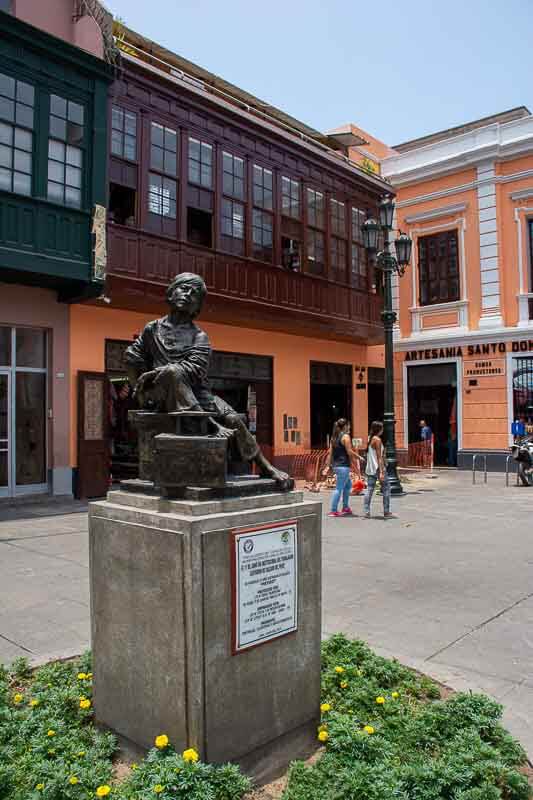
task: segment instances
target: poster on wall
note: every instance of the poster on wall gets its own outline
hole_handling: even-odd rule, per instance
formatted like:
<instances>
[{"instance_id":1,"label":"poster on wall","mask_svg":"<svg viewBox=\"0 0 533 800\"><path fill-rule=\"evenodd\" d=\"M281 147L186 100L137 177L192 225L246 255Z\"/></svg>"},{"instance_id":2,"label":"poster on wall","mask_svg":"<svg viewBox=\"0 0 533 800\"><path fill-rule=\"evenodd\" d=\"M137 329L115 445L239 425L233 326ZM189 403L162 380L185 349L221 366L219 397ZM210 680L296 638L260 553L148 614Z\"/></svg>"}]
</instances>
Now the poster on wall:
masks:
<instances>
[{"instance_id":1,"label":"poster on wall","mask_svg":"<svg viewBox=\"0 0 533 800\"><path fill-rule=\"evenodd\" d=\"M232 559L232 638L234 654L289 634L297 630L298 604L298 574L297 551L298 525L296 519L270 525L234 530L231 537Z\"/></svg>"}]
</instances>

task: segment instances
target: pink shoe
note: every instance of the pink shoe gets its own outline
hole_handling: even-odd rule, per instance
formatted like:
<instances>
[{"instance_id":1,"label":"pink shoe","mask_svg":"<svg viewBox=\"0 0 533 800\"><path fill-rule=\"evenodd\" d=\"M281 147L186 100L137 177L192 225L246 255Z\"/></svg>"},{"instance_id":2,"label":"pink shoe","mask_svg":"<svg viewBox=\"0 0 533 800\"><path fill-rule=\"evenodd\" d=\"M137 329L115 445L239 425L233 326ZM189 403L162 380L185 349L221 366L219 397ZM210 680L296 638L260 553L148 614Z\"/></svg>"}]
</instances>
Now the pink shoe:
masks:
<instances>
[{"instance_id":1,"label":"pink shoe","mask_svg":"<svg viewBox=\"0 0 533 800\"><path fill-rule=\"evenodd\" d=\"M346 516L353 516L353 512L352 512L351 508L347 507L348 508L343 508L341 512L341 515Z\"/></svg>"},{"instance_id":2,"label":"pink shoe","mask_svg":"<svg viewBox=\"0 0 533 800\"><path fill-rule=\"evenodd\" d=\"M330 517L338 517L342 516L342 512L335 511L333 512L329 512L327 516Z\"/></svg>"}]
</instances>

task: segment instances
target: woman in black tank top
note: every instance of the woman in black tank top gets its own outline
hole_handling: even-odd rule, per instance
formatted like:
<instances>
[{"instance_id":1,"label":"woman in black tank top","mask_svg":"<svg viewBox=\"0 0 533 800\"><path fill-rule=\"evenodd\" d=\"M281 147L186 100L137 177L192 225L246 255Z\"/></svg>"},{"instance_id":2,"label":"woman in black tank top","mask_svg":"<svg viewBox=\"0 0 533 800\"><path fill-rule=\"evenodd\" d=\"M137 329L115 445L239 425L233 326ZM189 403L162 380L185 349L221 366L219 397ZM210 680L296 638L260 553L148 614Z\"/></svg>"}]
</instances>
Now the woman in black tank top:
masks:
<instances>
[{"instance_id":1,"label":"woman in black tank top","mask_svg":"<svg viewBox=\"0 0 533 800\"><path fill-rule=\"evenodd\" d=\"M350 422L344 418L340 418L334 425L327 462L324 471L325 475L332 466L336 479L336 487L332 497L331 508L329 515L334 517L352 515L349 501L352 484L350 478L350 467L359 474L359 458L353 450L350 435ZM338 505L342 494L342 510L338 512Z\"/></svg>"}]
</instances>

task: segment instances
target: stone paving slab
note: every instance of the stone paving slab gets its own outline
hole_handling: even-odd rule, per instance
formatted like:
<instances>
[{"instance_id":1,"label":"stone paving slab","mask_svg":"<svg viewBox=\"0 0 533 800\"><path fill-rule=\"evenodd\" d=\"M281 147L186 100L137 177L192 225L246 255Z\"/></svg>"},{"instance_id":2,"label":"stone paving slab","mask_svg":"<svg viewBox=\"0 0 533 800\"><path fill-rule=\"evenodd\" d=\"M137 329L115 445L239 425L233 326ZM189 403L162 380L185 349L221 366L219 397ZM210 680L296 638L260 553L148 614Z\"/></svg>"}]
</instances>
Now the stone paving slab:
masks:
<instances>
[{"instance_id":1,"label":"stone paving slab","mask_svg":"<svg viewBox=\"0 0 533 800\"><path fill-rule=\"evenodd\" d=\"M472 485L469 473L446 471L434 479L421 475L405 483L408 494L392 501L398 519L383 521L379 496L373 502L374 519L362 520L362 498L352 498L356 518L325 519L323 557L323 634L341 631L366 640L375 650L422 671L457 689L483 690L505 704L505 722L533 757L533 585L531 579L533 563L532 530L533 490L504 486L504 475L491 472L488 484ZM35 662L77 654L89 646L89 622L87 518L83 504L60 502L11 507L0 504L0 662L25 654ZM323 494L326 513L330 495Z\"/></svg>"}]
</instances>

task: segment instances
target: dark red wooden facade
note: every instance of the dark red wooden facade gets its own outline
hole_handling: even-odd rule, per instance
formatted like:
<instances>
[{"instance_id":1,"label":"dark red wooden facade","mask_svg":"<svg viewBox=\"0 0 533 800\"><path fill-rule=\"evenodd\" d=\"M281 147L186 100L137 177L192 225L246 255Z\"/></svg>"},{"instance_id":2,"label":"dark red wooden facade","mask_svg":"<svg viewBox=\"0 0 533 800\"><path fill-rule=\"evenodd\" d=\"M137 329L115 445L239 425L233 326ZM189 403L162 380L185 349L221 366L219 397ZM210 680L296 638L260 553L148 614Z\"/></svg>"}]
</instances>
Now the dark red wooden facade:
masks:
<instances>
[{"instance_id":1,"label":"dark red wooden facade","mask_svg":"<svg viewBox=\"0 0 533 800\"><path fill-rule=\"evenodd\" d=\"M139 65L123 60L120 76L112 88L111 105L135 115L136 129L134 148L130 142L129 157L110 156L109 170L110 184L129 190L132 213L126 222L108 222L108 293L112 296L113 306L156 313L162 309L166 284L179 271L194 271L204 276L209 292L203 319L373 345L382 341L381 300L368 283L368 278L352 263L352 208L373 215L384 186L338 158L322 156L319 148L305 147L269 125L262 124L208 98ZM170 128L177 133L176 195L176 218L159 218L150 211L149 198L151 123ZM222 235L223 171L223 151L244 161L244 235L238 245ZM272 262L254 258L252 234L254 165L272 171L273 208L270 214L273 228ZM313 230L307 206L307 188L321 193L324 199L323 228L324 262L319 275L307 256ZM212 146L213 182L211 190L189 182L188 158L189 136ZM188 212L190 208L212 214L211 246L192 243L188 224ZM300 218L294 220L282 213L282 176L298 183L300 198ZM300 244L298 269L288 269L281 243L290 240ZM344 204L344 236L338 229L338 220L332 220L330 199ZM359 258L365 257L358 240Z\"/></svg>"}]
</instances>

